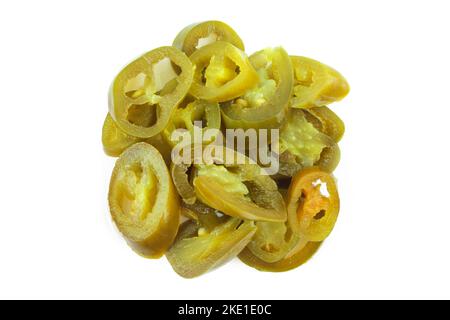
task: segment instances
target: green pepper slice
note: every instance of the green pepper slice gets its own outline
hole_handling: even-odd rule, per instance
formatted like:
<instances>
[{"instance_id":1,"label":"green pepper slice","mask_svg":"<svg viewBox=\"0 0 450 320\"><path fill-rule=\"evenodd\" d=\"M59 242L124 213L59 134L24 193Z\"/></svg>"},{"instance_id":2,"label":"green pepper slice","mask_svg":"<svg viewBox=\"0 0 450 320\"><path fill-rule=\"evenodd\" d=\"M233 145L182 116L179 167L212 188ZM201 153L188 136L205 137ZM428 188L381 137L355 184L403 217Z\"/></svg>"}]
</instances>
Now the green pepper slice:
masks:
<instances>
[{"instance_id":1,"label":"green pepper slice","mask_svg":"<svg viewBox=\"0 0 450 320\"><path fill-rule=\"evenodd\" d=\"M119 128L116 123L108 113L105 119L104 124L102 130L102 143L106 154L113 157L117 157L121 155L126 149L135 144L139 142L145 142L152 145L160 152L164 159L166 163L170 163L171 149L160 134L155 136L148 139L143 139L134 137L127 134Z\"/></svg>"},{"instance_id":2,"label":"green pepper slice","mask_svg":"<svg viewBox=\"0 0 450 320\"><path fill-rule=\"evenodd\" d=\"M331 109L326 106L316 107L304 110L306 116L308 120L314 124L316 128L333 139L336 143L341 140L345 132L345 126L344 122L340 119L338 115L334 113Z\"/></svg>"},{"instance_id":3,"label":"green pepper slice","mask_svg":"<svg viewBox=\"0 0 450 320\"><path fill-rule=\"evenodd\" d=\"M319 161L314 164L319 167L323 170L328 172L329 173L333 173L339 164L341 155L339 145L335 143L330 146L325 147L322 152Z\"/></svg>"},{"instance_id":4,"label":"green pepper slice","mask_svg":"<svg viewBox=\"0 0 450 320\"><path fill-rule=\"evenodd\" d=\"M180 216L178 196L172 182L166 165L160 153L153 146L142 142L132 146L125 151L116 162L111 179L109 191L109 204L112 217L118 228L132 248L141 255L148 258L158 258L163 255L172 243L177 233Z\"/></svg>"},{"instance_id":5,"label":"green pepper slice","mask_svg":"<svg viewBox=\"0 0 450 320\"><path fill-rule=\"evenodd\" d=\"M209 163L199 162L195 159L196 149L200 146L192 146L194 156L190 159L192 163L173 163L171 170L174 183L184 202L188 204L193 204L199 201L227 215L243 219L269 221L285 221L287 216L284 202L276 184L268 175L264 174L264 169L247 157L233 150L225 148L219 153L215 150ZM205 156L200 152L200 156Z\"/></svg>"},{"instance_id":6,"label":"green pepper slice","mask_svg":"<svg viewBox=\"0 0 450 320\"><path fill-rule=\"evenodd\" d=\"M297 268L305 263L317 252L320 247L322 243L320 242L308 242L305 246L300 248L293 254L278 261L274 262L267 262L261 259L256 256L246 247L239 255L240 260L247 265L260 271L271 272L283 272L291 270Z\"/></svg>"},{"instance_id":7,"label":"green pepper slice","mask_svg":"<svg viewBox=\"0 0 450 320\"><path fill-rule=\"evenodd\" d=\"M236 32L228 25L220 21L207 21L193 24L186 27L178 34L173 42L173 45L184 52L189 56L198 49L208 44L218 41L222 41L230 43L243 51L245 50L243 42Z\"/></svg>"},{"instance_id":8,"label":"green pepper slice","mask_svg":"<svg viewBox=\"0 0 450 320\"><path fill-rule=\"evenodd\" d=\"M323 106L342 99L349 93L350 88L348 83L344 77L338 72L330 67L315 60L309 58L297 56L292 56L291 58L294 69L295 79L293 95L291 102L291 107L296 108L309 108L317 106Z\"/></svg>"},{"instance_id":9,"label":"green pepper slice","mask_svg":"<svg viewBox=\"0 0 450 320\"><path fill-rule=\"evenodd\" d=\"M110 114L122 130L132 136L140 138L150 138L160 133L166 126L174 109L184 99L192 83L194 68L188 57L184 53L173 47L161 47L145 54L131 63L123 69L115 79L110 90L109 103Z\"/></svg>"},{"instance_id":10,"label":"green pepper slice","mask_svg":"<svg viewBox=\"0 0 450 320\"><path fill-rule=\"evenodd\" d=\"M310 249L314 248L315 251L319 246L313 245L304 235L293 232L291 228L291 221L292 217L288 215L288 221L284 223L282 222L264 222L260 221L256 222L257 230L251 241L239 256L244 263L254 268L264 271L270 271L275 272L286 271L297 267L307 261L310 256ZM281 192L285 193L284 197L288 200L288 192L281 188Z\"/></svg>"},{"instance_id":11,"label":"green pepper slice","mask_svg":"<svg viewBox=\"0 0 450 320\"><path fill-rule=\"evenodd\" d=\"M260 221L283 221L286 219L283 206L281 202L281 197L276 188L270 185L271 188L262 187L265 183L256 178L252 181L254 189L251 191L246 188L241 191L246 193L240 193L241 190L231 191L224 188L215 178L205 176L194 178L195 191L198 199L204 203L231 216ZM249 185L250 181L246 183Z\"/></svg>"},{"instance_id":12,"label":"green pepper slice","mask_svg":"<svg viewBox=\"0 0 450 320\"><path fill-rule=\"evenodd\" d=\"M186 217L194 221L208 232L211 231L218 226L224 223L230 219L230 217L217 210L210 207L198 201L191 205L183 202L181 209L181 213Z\"/></svg>"},{"instance_id":13,"label":"green pepper slice","mask_svg":"<svg viewBox=\"0 0 450 320\"><path fill-rule=\"evenodd\" d=\"M247 247L252 253L254 255L263 261L271 263L279 261L286 257L291 252L300 246L305 244L308 242L291 232L287 223L279 222L265 222L259 221L256 222L257 230L252 240Z\"/></svg>"},{"instance_id":14,"label":"green pepper slice","mask_svg":"<svg viewBox=\"0 0 450 320\"><path fill-rule=\"evenodd\" d=\"M122 131L117 125L109 113L108 113L105 119L104 124L102 130L102 142L105 153L110 156L114 157L118 157L125 150L132 145L139 142L143 141L142 139L131 136Z\"/></svg>"},{"instance_id":15,"label":"green pepper slice","mask_svg":"<svg viewBox=\"0 0 450 320\"><path fill-rule=\"evenodd\" d=\"M295 109L290 109L286 118L280 130L279 146L280 158L279 157L280 164L279 177L291 177L303 168L311 167L320 163L322 165L334 170L331 165L338 165L331 160L339 160L339 158L330 158L330 156L338 156L338 151L337 144L329 137L316 128L312 123L308 121L303 110Z\"/></svg>"},{"instance_id":16,"label":"green pepper slice","mask_svg":"<svg viewBox=\"0 0 450 320\"><path fill-rule=\"evenodd\" d=\"M194 78L190 92L196 98L214 102L221 102L230 100L238 97L258 82L258 76L245 53L243 51L229 43L221 41L218 41L201 48L194 52L190 57L191 61L196 67Z\"/></svg>"},{"instance_id":17,"label":"green pepper slice","mask_svg":"<svg viewBox=\"0 0 450 320\"><path fill-rule=\"evenodd\" d=\"M218 134L221 126L221 119L220 108L218 103L204 101L202 100L196 100L182 107L180 106L175 110L167 126L163 131L163 135L167 142L173 147L179 142L172 140L172 133L178 129L183 129L188 130L184 133L190 135L192 141L194 138L194 129L197 122L201 122L201 128L200 129L203 137L203 133L207 130L212 129L216 129ZM210 136L207 140L201 141L201 143L211 143L215 138Z\"/></svg>"},{"instance_id":18,"label":"green pepper slice","mask_svg":"<svg viewBox=\"0 0 450 320\"><path fill-rule=\"evenodd\" d=\"M193 205L197 199L194 188L190 183L190 177L188 172L192 166L184 163L178 164L173 164L172 162L171 169L171 173L173 181L176 188L184 203Z\"/></svg>"},{"instance_id":19,"label":"green pepper slice","mask_svg":"<svg viewBox=\"0 0 450 320\"><path fill-rule=\"evenodd\" d=\"M256 231L254 223L250 221L244 221L234 218L223 224L216 227L210 232L201 229L198 224L192 221L185 222L181 227L179 234L174 244L166 254L167 259L176 273L185 278L194 278L220 266L238 255L246 246Z\"/></svg>"},{"instance_id":20,"label":"green pepper slice","mask_svg":"<svg viewBox=\"0 0 450 320\"><path fill-rule=\"evenodd\" d=\"M242 128L246 129L251 128L276 128L280 127L286 113L289 100L291 96L293 87L293 70L290 58L284 49L280 48L271 48L260 51L250 56L250 62L257 71L259 79L258 83L238 98L230 102L225 103L222 107L222 114L226 128Z\"/></svg>"},{"instance_id":21,"label":"green pepper slice","mask_svg":"<svg viewBox=\"0 0 450 320\"><path fill-rule=\"evenodd\" d=\"M244 219L260 221L286 221L285 206L284 201L275 182L268 175L264 175L261 167L246 157L232 150L227 155L240 156L241 160L245 160L245 165L238 162L220 160L216 163L204 165L196 165L196 170L193 185L197 199L209 206L218 210L228 215Z\"/></svg>"}]
</instances>

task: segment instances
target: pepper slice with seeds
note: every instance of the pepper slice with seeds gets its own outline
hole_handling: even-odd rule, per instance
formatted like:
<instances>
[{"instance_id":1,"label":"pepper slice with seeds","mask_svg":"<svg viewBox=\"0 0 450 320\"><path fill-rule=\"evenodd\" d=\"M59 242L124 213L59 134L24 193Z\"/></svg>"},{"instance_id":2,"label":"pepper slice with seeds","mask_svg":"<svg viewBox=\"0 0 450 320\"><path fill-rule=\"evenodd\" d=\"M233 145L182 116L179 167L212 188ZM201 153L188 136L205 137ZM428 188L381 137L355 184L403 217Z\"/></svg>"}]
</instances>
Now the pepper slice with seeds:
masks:
<instances>
[{"instance_id":1,"label":"pepper slice with seeds","mask_svg":"<svg viewBox=\"0 0 450 320\"><path fill-rule=\"evenodd\" d=\"M170 147L164 140L161 134L152 137L147 139L137 138L129 135L119 128L116 123L108 113L105 119L104 124L102 130L102 142L105 153L110 156L115 157L119 157L126 149L135 144L141 142L146 142L150 144L156 148L161 154L166 162L166 163L170 163L170 159L171 151Z\"/></svg>"},{"instance_id":2,"label":"pepper slice with seeds","mask_svg":"<svg viewBox=\"0 0 450 320\"><path fill-rule=\"evenodd\" d=\"M190 93L196 98L214 102L224 102L238 97L256 84L258 80L258 76L245 53L243 51L229 43L221 41L218 41L201 48L194 52L190 57L191 61L196 67L193 81Z\"/></svg>"},{"instance_id":3,"label":"pepper slice with seeds","mask_svg":"<svg viewBox=\"0 0 450 320\"><path fill-rule=\"evenodd\" d=\"M223 41L231 44L243 51L245 50L243 42L237 33L228 25L220 21L205 21L203 22L193 24L186 27L178 34L173 42L173 45L184 52L189 56L198 49L208 44L218 41Z\"/></svg>"},{"instance_id":4,"label":"pepper slice with seeds","mask_svg":"<svg viewBox=\"0 0 450 320\"><path fill-rule=\"evenodd\" d=\"M194 68L190 60L184 53L173 47L160 47L145 54L134 61L124 68L115 79L110 90L109 103L109 110L111 115L121 129L129 135L140 138L150 138L160 133L166 126L174 109L184 99L192 83Z\"/></svg>"},{"instance_id":5,"label":"pepper slice with seeds","mask_svg":"<svg viewBox=\"0 0 450 320\"><path fill-rule=\"evenodd\" d=\"M186 222L181 226L180 231L174 244L166 254L167 258L175 272L181 276L187 278L193 278L201 275L225 263L239 254L245 247L251 239L256 231L256 227L252 221L244 221L234 218L216 227L210 233L202 229L196 222L191 221Z\"/></svg>"},{"instance_id":6,"label":"pepper slice with seeds","mask_svg":"<svg viewBox=\"0 0 450 320\"><path fill-rule=\"evenodd\" d=\"M293 95L290 105L294 108L309 108L317 106L323 106L342 99L349 93L350 89L349 85L345 78L338 72L332 68L315 60L309 58L297 56L291 56L295 77Z\"/></svg>"},{"instance_id":7,"label":"pepper slice with seeds","mask_svg":"<svg viewBox=\"0 0 450 320\"><path fill-rule=\"evenodd\" d=\"M151 145L142 142L134 145L126 150L117 161L112 174L109 191L109 206L112 217L118 228L132 248L138 253L149 258L158 258L163 255L172 243L177 233L180 216L179 207L179 199L165 163L160 153Z\"/></svg>"},{"instance_id":8,"label":"pepper slice with seeds","mask_svg":"<svg viewBox=\"0 0 450 320\"><path fill-rule=\"evenodd\" d=\"M340 203L339 197L335 181L331 174L317 167L310 167L299 172L293 178L287 194L287 201L288 219L290 227L294 233L304 237L310 241L323 241L328 237L334 227L339 213Z\"/></svg>"},{"instance_id":9,"label":"pepper slice with seeds","mask_svg":"<svg viewBox=\"0 0 450 320\"><path fill-rule=\"evenodd\" d=\"M250 128L261 129L278 128L283 121L287 110L288 103L292 93L293 85L293 70L290 58L283 48L280 47L276 48L269 48L255 53L250 57L250 61L258 74L258 83L247 91L237 99L222 105L222 115L227 128L242 128L246 129Z\"/></svg>"}]
</instances>

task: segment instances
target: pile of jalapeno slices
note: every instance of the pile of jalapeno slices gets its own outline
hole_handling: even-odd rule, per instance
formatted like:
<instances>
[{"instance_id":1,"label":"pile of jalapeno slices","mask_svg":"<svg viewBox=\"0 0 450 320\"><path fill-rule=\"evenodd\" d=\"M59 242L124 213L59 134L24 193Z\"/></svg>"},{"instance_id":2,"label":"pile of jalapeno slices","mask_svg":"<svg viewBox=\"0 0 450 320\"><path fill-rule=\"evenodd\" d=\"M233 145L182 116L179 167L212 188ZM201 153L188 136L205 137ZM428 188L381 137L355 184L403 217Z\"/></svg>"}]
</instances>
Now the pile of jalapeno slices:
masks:
<instances>
[{"instance_id":1,"label":"pile of jalapeno slices","mask_svg":"<svg viewBox=\"0 0 450 320\"><path fill-rule=\"evenodd\" d=\"M159 258L165 255L176 273L187 278L197 277L236 257L249 266L262 271L280 272L296 268L311 258L334 228L339 213L340 201L333 172L340 161L339 143L344 133L344 123L327 105L342 99L349 93L349 85L342 75L328 66L309 58L289 55L282 47L267 48L247 56L242 40L232 28L220 21L207 21L188 26L177 35L171 46L161 47L144 54L123 68L114 80L109 93L109 110L103 126L102 141L105 153L118 158L112 174L109 190L109 205L112 218L129 245L139 254L147 258ZM269 147L279 158L279 170L269 174L264 165L233 149L223 147L221 154L249 161L231 163L215 155L219 161L203 163L194 157L188 162L173 161L172 153L179 145L173 135L181 129L184 134L193 134L195 130L223 132L227 129L278 129L278 143ZM183 146L194 153L218 137L209 135L207 139Z\"/></svg>"}]
</instances>

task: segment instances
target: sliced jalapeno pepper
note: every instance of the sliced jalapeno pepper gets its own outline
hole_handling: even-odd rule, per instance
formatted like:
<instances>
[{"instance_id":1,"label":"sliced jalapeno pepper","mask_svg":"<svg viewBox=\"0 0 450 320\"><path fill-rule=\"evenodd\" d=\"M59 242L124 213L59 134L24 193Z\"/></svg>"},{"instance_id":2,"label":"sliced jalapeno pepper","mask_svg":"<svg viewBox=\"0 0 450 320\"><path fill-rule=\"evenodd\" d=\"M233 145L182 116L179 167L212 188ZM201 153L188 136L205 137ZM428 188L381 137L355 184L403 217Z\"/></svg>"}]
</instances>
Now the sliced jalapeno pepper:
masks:
<instances>
[{"instance_id":1,"label":"sliced jalapeno pepper","mask_svg":"<svg viewBox=\"0 0 450 320\"><path fill-rule=\"evenodd\" d=\"M196 158L199 154L202 158L202 146L198 144L193 144L184 147L181 151L182 154L186 150L191 150L191 155L190 162L178 161L172 162L171 167L171 173L174 184L176 188L184 203L189 205L193 205L197 200L197 196L193 186L193 180L196 173L196 170L194 166L194 162L196 162Z\"/></svg>"},{"instance_id":2,"label":"sliced jalapeno pepper","mask_svg":"<svg viewBox=\"0 0 450 320\"><path fill-rule=\"evenodd\" d=\"M207 231L211 231L218 226L224 223L230 219L230 217L224 214L219 211L208 206L198 201L192 205L184 203L182 206L181 213L188 218L195 221L200 226Z\"/></svg>"},{"instance_id":3,"label":"sliced jalapeno pepper","mask_svg":"<svg viewBox=\"0 0 450 320\"><path fill-rule=\"evenodd\" d=\"M340 161L340 154L341 156L339 145L335 143L330 146L325 147L322 152L319 161L318 161L314 164L319 167L323 170L328 172L331 173L336 169Z\"/></svg>"},{"instance_id":4,"label":"sliced jalapeno pepper","mask_svg":"<svg viewBox=\"0 0 450 320\"><path fill-rule=\"evenodd\" d=\"M263 261L271 263L282 260L284 258L291 252L297 248L303 243L304 246L307 242L297 235L292 233L286 223L280 222L265 222L260 221L256 222L257 230L252 240L247 247L252 253L254 255Z\"/></svg>"},{"instance_id":5,"label":"sliced jalapeno pepper","mask_svg":"<svg viewBox=\"0 0 450 320\"><path fill-rule=\"evenodd\" d=\"M190 57L191 61L196 67L194 78L190 92L196 98L214 102L221 102L230 100L240 96L247 90L255 85L258 80L258 76L244 52L238 48L229 43L221 41L218 41L201 48L194 52Z\"/></svg>"},{"instance_id":6,"label":"sliced jalapeno pepper","mask_svg":"<svg viewBox=\"0 0 450 320\"><path fill-rule=\"evenodd\" d=\"M197 199L193 186L190 184L188 171L191 167L191 165L180 163L182 164L171 164L171 174L176 188L179 194L183 200L186 204L191 204L191 205L195 203Z\"/></svg>"},{"instance_id":7,"label":"sliced jalapeno pepper","mask_svg":"<svg viewBox=\"0 0 450 320\"><path fill-rule=\"evenodd\" d=\"M164 254L173 241L177 233L180 215L179 210L179 199L162 156L154 147L146 143L138 143L127 149L117 161L111 179L109 193L109 204L112 217L118 228L132 248L138 253L149 258L157 258Z\"/></svg>"},{"instance_id":8,"label":"sliced jalapeno pepper","mask_svg":"<svg viewBox=\"0 0 450 320\"><path fill-rule=\"evenodd\" d=\"M310 249L317 250L318 246L312 244L305 236L294 233L291 228L289 219L292 217L288 215L288 221L284 223L282 222L264 222L260 221L256 222L257 230L251 241L239 256L240 260L248 265L259 270L276 272L285 271L295 268L307 261L311 255ZM287 190L285 196L287 198Z\"/></svg>"},{"instance_id":9,"label":"sliced jalapeno pepper","mask_svg":"<svg viewBox=\"0 0 450 320\"><path fill-rule=\"evenodd\" d=\"M105 119L102 132L102 141L105 153L110 156L115 157L119 156L129 147L139 142L145 142L152 145L160 152L164 159L166 163L170 163L171 149L160 134L153 137L147 139L137 138L129 135L119 128L115 122L112 118L108 113Z\"/></svg>"},{"instance_id":10,"label":"sliced jalapeno pepper","mask_svg":"<svg viewBox=\"0 0 450 320\"><path fill-rule=\"evenodd\" d=\"M258 73L259 79L258 84L233 101L225 103L222 107L222 115L227 128L278 128L281 124L285 116L289 100L291 96L293 87L293 70L290 58L284 49L280 48L266 49L253 54L250 58L250 61Z\"/></svg>"},{"instance_id":11,"label":"sliced jalapeno pepper","mask_svg":"<svg viewBox=\"0 0 450 320\"><path fill-rule=\"evenodd\" d=\"M285 204L276 184L269 176L261 174L262 170L257 164L248 163L239 165L222 162L226 165L210 164L212 165L198 165L195 178L193 180L194 189L198 199L209 206L218 210L228 215L244 219L266 221L286 221L285 208Z\"/></svg>"},{"instance_id":12,"label":"sliced jalapeno pepper","mask_svg":"<svg viewBox=\"0 0 450 320\"><path fill-rule=\"evenodd\" d=\"M173 43L173 45L184 52L189 56L198 49L208 44L218 41L222 41L230 43L243 51L245 50L243 42L236 32L228 25L220 21L206 21L187 26L178 34Z\"/></svg>"},{"instance_id":13,"label":"sliced jalapeno pepper","mask_svg":"<svg viewBox=\"0 0 450 320\"><path fill-rule=\"evenodd\" d=\"M307 120L303 111L298 109L290 109L284 123L280 130L279 146L280 158L279 157L280 165L279 176L292 177L296 173L303 168L310 167L320 163L330 168L333 163L331 160L339 160L339 158L335 159L321 158L327 156L337 156L340 154L328 153L331 151L339 151L335 142L329 137L321 132L311 123Z\"/></svg>"},{"instance_id":14,"label":"sliced jalapeno pepper","mask_svg":"<svg viewBox=\"0 0 450 320\"><path fill-rule=\"evenodd\" d=\"M282 207L281 197L276 188L270 188L262 187L265 183L260 180L267 180L255 178L252 182L254 189L250 191L247 187L251 182L249 181L240 188L232 191L224 189L224 186L214 178L206 176L202 176L194 179L194 184L197 197L203 202L210 206L219 210L231 216L239 217L253 220L272 221L281 221L285 220L284 209L274 207Z\"/></svg>"},{"instance_id":15,"label":"sliced jalapeno pepper","mask_svg":"<svg viewBox=\"0 0 450 320\"><path fill-rule=\"evenodd\" d=\"M108 113L105 119L102 131L102 142L104 149L105 153L110 156L117 157L126 149L135 143L143 141L142 139L131 136L127 134L120 129L112 118Z\"/></svg>"},{"instance_id":16,"label":"sliced jalapeno pepper","mask_svg":"<svg viewBox=\"0 0 450 320\"><path fill-rule=\"evenodd\" d=\"M288 217L289 224L294 233L304 236L308 241L322 241L326 239L331 232L336 222L339 212L340 203L336 185L332 176L328 173L316 167L301 170L293 179L289 188L287 197Z\"/></svg>"},{"instance_id":17,"label":"sliced jalapeno pepper","mask_svg":"<svg viewBox=\"0 0 450 320\"><path fill-rule=\"evenodd\" d=\"M194 127L196 121L201 121L202 125L201 129L203 133L210 129L216 129L218 134L221 126L221 118L220 109L218 103L204 101L202 100L196 100L183 107L179 107L174 111L168 124L163 133L164 137L169 144L173 147L179 142L172 140L172 133L178 129L186 129L192 140L194 139ZM210 143L214 140L214 136L209 138L211 139L200 142L203 143Z\"/></svg>"},{"instance_id":18,"label":"sliced jalapeno pepper","mask_svg":"<svg viewBox=\"0 0 450 320\"><path fill-rule=\"evenodd\" d=\"M172 267L180 276L187 278L193 278L201 275L213 269L218 267L238 255L245 247L251 239L257 229L252 221L244 221L234 218L227 222L214 228L211 232L202 231L196 222L190 221L186 222L181 226L179 234L174 244L166 254L166 256Z\"/></svg>"},{"instance_id":19,"label":"sliced jalapeno pepper","mask_svg":"<svg viewBox=\"0 0 450 320\"><path fill-rule=\"evenodd\" d=\"M247 247L239 255L239 259L247 265L256 269L260 271L275 272L282 272L291 270L296 268L307 262L318 250L322 243L320 242L309 242L305 245L298 248L296 252L278 261L270 263L263 260L254 255Z\"/></svg>"},{"instance_id":20,"label":"sliced jalapeno pepper","mask_svg":"<svg viewBox=\"0 0 450 320\"><path fill-rule=\"evenodd\" d=\"M309 109L305 109L304 111L308 121L312 122L319 130L333 139L336 143L340 141L344 135L345 129L345 125L343 121L339 117L339 116L326 106L320 107L314 107Z\"/></svg>"},{"instance_id":21,"label":"sliced jalapeno pepper","mask_svg":"<svg viewBox=\"0 0 450 320\"><path fill-rule=\"evenodd\" d=\"M342 99L347 95L350 89L348 83L340 73L330 67L315 60L304 57L292 56L291 58L294 69L295 79L293 97L291 100L291 107L296 108L309 108L317 106L323 106Z\"/></svg>"},{"instance_id":22,"label":"sliced jalapeno pepper","mask_svg":"<svg viewBox=\"0 0 450 320\"><path fill-rule=\"evenodd\" d=\"M125 67L115 79L111 88L109 102L110 114L123 131L132 136L142 138L150 138L161 132L166 126L173 111L186 95L191 85L194 72L194 67L186 55L174 47L161 47L145 54Z\"/></svg>"},{"instance_id":23,"label":"sliced jalapeno pepper","mask_svg":"<svg viewBox=\"0 0 450 320\"><path fill-rule=\"evenodd\" d=\"M269 176L264 174L264 169L247 157L233 150L225 148L220 153L214 153L209 163L201 164L195 160L196 147L192 146L194 156L190 159L192 164L180 163L174 163L171 170L175 186L186 204L193 204L199 200L205 204L227 215L251 220L274 221L286 221L285 204L276 184ZM200 148L200 157L204 156Z\"/></svg>"}]
</instances>

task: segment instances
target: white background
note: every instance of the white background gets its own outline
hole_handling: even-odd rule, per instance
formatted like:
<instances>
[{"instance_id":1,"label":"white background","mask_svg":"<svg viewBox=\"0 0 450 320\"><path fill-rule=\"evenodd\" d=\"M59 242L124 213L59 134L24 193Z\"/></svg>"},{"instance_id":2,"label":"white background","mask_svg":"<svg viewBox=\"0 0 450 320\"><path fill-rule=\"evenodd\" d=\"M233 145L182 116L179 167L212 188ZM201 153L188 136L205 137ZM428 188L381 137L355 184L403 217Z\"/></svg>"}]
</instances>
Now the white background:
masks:
<instances>
[{"instance_id":1,"label":"white background","mask_svg":"<svg viewBox=\"0 0 450 320\"><path fill-rule=\"evenodd\" d=\"M2 1L0 5L0 142L0 298L113 298L180 299L231 298L235 299L390 298L450 298L449 126L450 56L449 38L450 22L448 1L187 1ZM159 46L170 44L179 29L190 23L211 19L223 20L236 29L244 40L249 53L268 46L282 45L292 54L308 56L329 64L345 75L352 87L350 96L332 108L346 121L347 129L342 145L342 162L337 172L342 202L341 214L336 228L319 253L306 265L294 271L280 274L260 273L236 261L198 279L186 280L177 276L164 258L156 261L142 259L127 247L110 220L107 205L107 190L114 161L102 153L101 128L107 109L107 91L112 80L121 67L140 54Z\"/></svg>"}]
</instances>

